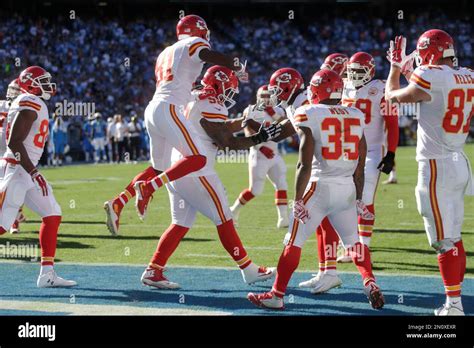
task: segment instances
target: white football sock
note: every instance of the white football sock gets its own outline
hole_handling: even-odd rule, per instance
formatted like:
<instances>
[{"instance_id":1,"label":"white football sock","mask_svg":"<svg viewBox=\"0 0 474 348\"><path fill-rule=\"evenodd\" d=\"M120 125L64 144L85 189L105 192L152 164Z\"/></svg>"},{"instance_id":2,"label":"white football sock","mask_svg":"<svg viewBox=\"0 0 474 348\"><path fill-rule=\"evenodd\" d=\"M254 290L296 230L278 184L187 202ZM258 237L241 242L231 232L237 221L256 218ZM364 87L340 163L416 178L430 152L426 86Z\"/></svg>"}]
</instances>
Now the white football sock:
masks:
<instances>
[{"instance_id":1,"label":"white football sock","mask_svg":"<svg viewBox=\"0 0 474 348\"><path fill-rule=\"evenodd\" d=\"M396 175L396 171L395 169L390 172L388 180L391 181L392 181L397 179Z\"/></svg>"},{"instance_id":2,"label":"white football sock","mask_svg":"<svg viewBox=\"0 0 474 348\"><path fill-rule=\"evenodd\" d=\"M238 213L243 206L240 202L239 198L238 200L237 198L236 200L231 208L230 208L232 212L237 213Z\"/></svg>"},{"instance_id":3,"label":"white football sock","mask_svg":"<svg viewBox=\"0 0 474 348\"><path fill-rule=\"evenodd\" d=\"M52 265L45 265L43 266L42 264L40 271L40 275L43 275L53 270L54 269Z\"/></svg>"},{"instance_id":4,"label":"white football sock","mask_svg":"<svg viewBox=\"0 0 474 348\"><path fill-rule=\"evenodd\" d=\"M326 269L324 273L332 276L336 276L337 274L337 270L335 269Z\"/></svg>"},{"instance_id":5,"label":"white football sock","mask_svg":"<svg viewBox=\"0 0 474 348\"><path fill-rule=\"evenodd\" d=\"M276 205L278 214L279 219L280 218L284 218L288 219L288 210L287 205Z\"/></svg>"},{"instance_id":6,"label":"white football sock","mask_svg":"<svg viewBox=\"0 0 474 348\"><path fill-rule=\"evenodd\" d=\"M461 298L460 296L447 296L446 299L446 305L451 305L459 309L463 310L463 308Z\"/></svg>"}]
</instances>

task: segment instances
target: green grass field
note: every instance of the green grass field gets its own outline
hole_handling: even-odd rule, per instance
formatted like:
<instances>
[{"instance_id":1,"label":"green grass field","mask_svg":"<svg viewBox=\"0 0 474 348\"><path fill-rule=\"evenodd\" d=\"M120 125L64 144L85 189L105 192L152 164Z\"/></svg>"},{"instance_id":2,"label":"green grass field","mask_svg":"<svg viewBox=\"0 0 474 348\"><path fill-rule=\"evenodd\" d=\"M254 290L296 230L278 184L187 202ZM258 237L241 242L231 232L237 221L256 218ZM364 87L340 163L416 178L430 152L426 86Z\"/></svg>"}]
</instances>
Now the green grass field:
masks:
<instances>
[{"instance_id":1,"label":"green grass field","mask_svg":"<svg viewBox=\"0 0 474 348\"><path fill-rule=\"evenodd\" d=\"M113 165L83 165L41 170L53 186L55 194L63 210L63 223L60 230L57 258L61 261L91 263L117 263L144 264L148 262L164 229L169 225L170 219L168 197L165 189L156 194L151 204L147 219L144 223L138 221L132 201L124 210L121 222L121 236L112 238L105 225L105 216L102 206L104 201L111 198L121 191L133 176L147 166L147 162L135 165L131 164ZM377 193L376 204L377 217L372 247L375 270L390 273L437 274L438 270L434 252L428 245L421 218L417 213L414 193L417 165L414 156L414 147L399 148L397 156L398 185L380 185ZM258 263L272 266L276 265L282 249L282 241L286 230L276 229L276 210L273 203L273 187L267 182L264 193L242 210L238 228L239 233L252 258ZM214 266L233 266L233 262L220 244L215 228L210 221L200 216L170 260L171 265ZM240 191L248 185L247 164L219 164L217 169L227 190L229 201L233 202ZM21 233L15 236L7 235L2 237L2 242L37 242L37 235L40 219L31 212L26 210L28 222L23 224ZM468 256L472 256L474 247L474 197L465 197L465 218L463 234ZM315 270L317 266L316 240L313 236L305 246L299 270ZM285 157L288 166L289 198L293 195L294 170L296 162L296 155L289 155ZM474 144L465 148L469 156L474 162ZM355 270L354 265L340 265L340 270ZM468 260L468 274L472 275L474 271ZM384 174L381 181L386 179Z\"/></svg>"}]
</instances>

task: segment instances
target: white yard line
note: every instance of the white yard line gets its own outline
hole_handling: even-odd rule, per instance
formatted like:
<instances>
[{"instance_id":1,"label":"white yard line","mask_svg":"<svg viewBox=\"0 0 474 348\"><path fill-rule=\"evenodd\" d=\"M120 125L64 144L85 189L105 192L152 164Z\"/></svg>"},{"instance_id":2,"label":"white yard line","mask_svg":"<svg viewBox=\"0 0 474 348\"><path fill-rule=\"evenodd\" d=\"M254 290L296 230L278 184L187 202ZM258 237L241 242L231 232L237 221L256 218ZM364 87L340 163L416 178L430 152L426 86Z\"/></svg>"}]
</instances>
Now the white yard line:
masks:
<instances>
[{"instance_id":1,"label":"white yard line","mask_svg":"<svg viewBox=\"0 0 474 348\"><path fill-rule=\"evenodd\" d=\"M25 311L59 313L67 313L73 315L90 316L97 315L104 316L111 315L115 316L130 315L206 315L212 316L217 315L233 315L229 312L192 309L185 309L185 305L181 305L183 308L156 308L132 306L110 305L103 304L99 305L89 304L74 304L58 302L36 301L1 300L0 300L0 314L2 310L21 310Z\"/></svg>"},{"instance_id":2,"label":"white yard line","mask_svg":"<svg viewBox=\"0 0 474 348\"><path fill-rule=\"evenodd\" d=\"M190 256L191 257L209 258L216 258L223 259L227 259L230 257L226 255L207 254L192 253L191 254L187 254L186 257Z\"/></svg>"}]
</instances>

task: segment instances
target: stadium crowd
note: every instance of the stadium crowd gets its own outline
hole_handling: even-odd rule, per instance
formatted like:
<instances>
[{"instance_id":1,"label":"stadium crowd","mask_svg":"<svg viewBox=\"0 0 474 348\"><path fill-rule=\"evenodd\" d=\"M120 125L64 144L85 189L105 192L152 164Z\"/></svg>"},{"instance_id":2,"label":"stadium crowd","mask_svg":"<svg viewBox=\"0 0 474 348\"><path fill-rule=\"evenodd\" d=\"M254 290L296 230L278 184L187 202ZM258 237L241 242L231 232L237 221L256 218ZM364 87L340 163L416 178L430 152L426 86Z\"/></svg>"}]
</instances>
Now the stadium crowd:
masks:
<instances>
[{"instance_id":1,"label":"stadium crowd","mask_svg":"<svg viewBox=\"0 0 474 348\"><path fill-rule=\"evenodd\" d=\"M176 20L140 19L98 21L94 18L26 18L19 15L10 15L0 20L0 62L2 72L0 76L0 94L5 95L6 88L11 79L27 65L41 65L51 72L58 87L58 92L53 102L66 100L70 102L92 103L104 122L104 136L107 148L105 158L109 161L118 161L128 152L133 160L148 157L146 136L141 119L145 108L154 91L154 62L160 50L176 40L175 31ZM446 30L456 39L458 56L461 65L472 66L473 49L471 43L472 32L471 17L467 14L464 20L451 20L446 13L431 10L418 14L404 14L403 20L395 17L390 21L357 13L335 16L321 13L317 21L305 22L290 19L281 21L264 17L260 18L208 19L208 24L211 30L211 43L214 48L247 59L251 79L249 84L241 85L237 106L231 111L238 113L251 102L258 87L266 82L273 71L282 66L295 67L307 80L318 69L327 54L338 51L349 55L360 50L367 51L375 57L377 65L376 78L386 78L389 66L384 57L389 40L397 33L404 33L409 39L408 49L414 49L416 37L428 27L436 27ZM91 125L97 120L91 115L61 117L57 116L51 121L52 139L60 143L49 146L55 160L60 162L64 154L56 151L69 152L74 160L103 160L102 155L93 153ZM409 134L405 141L410 144L413 122L405 120L401 124L403 133Z\"/></svg>"}]
</instances>

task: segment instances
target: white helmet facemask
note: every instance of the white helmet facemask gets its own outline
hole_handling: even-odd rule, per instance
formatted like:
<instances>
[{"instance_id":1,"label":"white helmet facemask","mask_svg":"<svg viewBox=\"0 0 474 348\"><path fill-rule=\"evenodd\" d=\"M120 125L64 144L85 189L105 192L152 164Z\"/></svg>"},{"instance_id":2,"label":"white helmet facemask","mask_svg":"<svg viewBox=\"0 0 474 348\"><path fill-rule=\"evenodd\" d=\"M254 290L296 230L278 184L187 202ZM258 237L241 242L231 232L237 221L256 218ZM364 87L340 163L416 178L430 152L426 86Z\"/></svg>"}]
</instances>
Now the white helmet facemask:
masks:
<instances>
[{"instance_id":1,"label":"white helmet facemask","mask_svg":"<svg viewBox=\"0 0 474 348\"><path fill-rule=\"evenodd\" d=\"M33 79L31 77L27 77L31 82L32 80L31 86L36 88L36 87L40 89L42 93L40 97L44 99L45 100L49 100L55 92L56 88L56 84L51 82L51 77L50 73L46 73Z\"/></svg>"},{"instance_id":2,"label":"white helmet facemask","mask_svg":"<svg viewBox=\"0 0 474 348\"><path fill-rule=\"evenodd\" d=\"M226 89L224 89L224 83L222 83L222 85L223 93L217 96L218 99L220 103L221 103L228 109L232 108L236 103L235 99L234 101L234 96L239 93L238 87L237 89L230 87Z\"/></svg>"},{"instance_id":3,"label":"white helmet facemask","mask_svg":"<svg viewBox=\"0 0 474 348\"><path fill-rule=\"evenodd\" d=\"M372 79L370 71L371 70L369 67L360 65L359 63L351 63L351 64L347 66L347 80L355 87L360 87L364 85L370 81Z\"/></svg>"}]
</instances>

